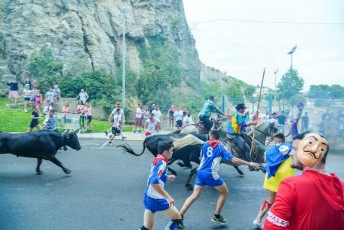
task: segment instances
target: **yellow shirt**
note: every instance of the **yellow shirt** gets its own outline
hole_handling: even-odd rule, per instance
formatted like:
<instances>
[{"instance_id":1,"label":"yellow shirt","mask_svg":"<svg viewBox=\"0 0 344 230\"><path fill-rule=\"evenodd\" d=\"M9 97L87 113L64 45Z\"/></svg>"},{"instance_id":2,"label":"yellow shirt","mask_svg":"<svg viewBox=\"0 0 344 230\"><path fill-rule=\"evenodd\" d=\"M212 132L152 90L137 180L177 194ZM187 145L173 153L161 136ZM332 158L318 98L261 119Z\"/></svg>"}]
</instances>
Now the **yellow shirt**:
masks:
<instances>
[{"instance_id":1,"label":"yellow shirt","mask_svg":"<svg viewBox=\"0 0 344 230\"><path fill-rule=\"evenodd\" d=\"M281 183L281 181L290 176L294 176L295 174L295 170L290 166L292 159L291 157L290 157L285 160L282 163L278 169L275 175L276 176L271 177L268 179L267 177L267 173L266 173L264 182L263 187L268 190L275 192L277 192L279 184Z\"/></svg>"}]
</instances>

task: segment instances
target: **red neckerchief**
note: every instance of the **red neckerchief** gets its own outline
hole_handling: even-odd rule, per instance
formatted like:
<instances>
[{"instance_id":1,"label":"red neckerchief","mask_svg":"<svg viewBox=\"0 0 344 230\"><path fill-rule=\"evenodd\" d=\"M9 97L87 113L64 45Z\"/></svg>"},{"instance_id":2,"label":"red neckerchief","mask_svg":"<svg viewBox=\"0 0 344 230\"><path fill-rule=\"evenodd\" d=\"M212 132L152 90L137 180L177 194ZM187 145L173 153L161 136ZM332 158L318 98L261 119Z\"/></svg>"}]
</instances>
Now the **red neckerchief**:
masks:
<instances>
[{"instance_id":1,"label":"red neckerchief","mask_svg":"<svg viewBox=\"0 0 344 230\"><path fill-rule=\"evenodd\" d=\"M153 160L153 163L154 165L158 162L162 160L163 161L168 165L168 159L164 156L162 154L158 154Z\"/></svg>"}]
</instances>

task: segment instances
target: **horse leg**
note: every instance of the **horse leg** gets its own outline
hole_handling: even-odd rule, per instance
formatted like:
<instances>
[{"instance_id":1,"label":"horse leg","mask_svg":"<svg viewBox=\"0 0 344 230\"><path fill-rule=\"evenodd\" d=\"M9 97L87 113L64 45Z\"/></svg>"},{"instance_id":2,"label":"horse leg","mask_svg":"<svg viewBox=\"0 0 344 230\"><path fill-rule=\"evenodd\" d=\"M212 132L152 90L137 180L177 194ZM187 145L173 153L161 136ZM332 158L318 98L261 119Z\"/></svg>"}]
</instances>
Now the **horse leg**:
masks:
<instances>
[{"instance_id":1,"label":"horse leg","mask_svg":"<svg viewBox=\"0 0 344 230\"><path fill-rule=\"evenodd\" d=\"M193 187L191 183L190 182L192 178L197 172L198 167L194 167L196 168L191 169L190 173L187 179L185 186L188 191L192 191Z\"/></svg>"},{"instance_id":2,"label":"horse leg","mask_svg":"<svg viewBox=\"0 0 344 230\"><path fill-rule=\"evenodd\" d=\"M240 175L244 175L244 174L239 168L239 166L233 166L237 171Z\"/></svg>"},{"instance_id":3,"label":"horse leg","mask_svg":"<svg viewBox=\"0 0 344 230\"><path fill-rule=\"evenodd\" d=\"M40 166L42 162L42 158L37 158L37 162L36 171L37 175L39 175L43 174L43 171L40 170Z\"/></svg>"},{"instance_id":4,"label":"horse leg","mask_svg":"<svg viewBox=\"0 0 344 230\"><path fill-rule=\"evenodd\" d=\"M62 163L54 156L51 156L51 157L46 160L48 160L52 162L61 168L62 168L62 169L66 174L70 174L71 172L72 171L64 167Z\"/></svg>"}]
</instances>

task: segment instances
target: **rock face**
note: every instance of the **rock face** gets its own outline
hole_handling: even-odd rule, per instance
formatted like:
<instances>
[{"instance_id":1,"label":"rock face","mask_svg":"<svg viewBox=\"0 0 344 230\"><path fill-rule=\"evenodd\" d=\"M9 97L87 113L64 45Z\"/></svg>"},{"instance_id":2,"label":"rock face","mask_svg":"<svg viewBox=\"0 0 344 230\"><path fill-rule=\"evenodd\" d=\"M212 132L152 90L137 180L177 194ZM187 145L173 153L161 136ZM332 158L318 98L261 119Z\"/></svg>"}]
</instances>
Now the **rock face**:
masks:
<instances>
[{"instance_id":1,"label":"rock face","mask_svg":"<svg viewBox=\"0 0 344 230\"><path fill-rule=\"evenodd\" d=\"M112 75L116 70L116 62L121 64L122 54L122 46L123 24L125 25L126 57L126 67L139 73L143 69L138 50L139 44L144 44L148 45L147 38L157 35L162 35L175 45L175 50L179 54L181 67L199 79L201 66L193 37L186 22L182 0L52 0L48 1L40 0L0 0L0 77L17 78L21 83L27 76L27 66L31 56L46 46L51 49L55 57L62 61L63 67L63 75L76 68L80 71L104 70Z\"/></svg>"}]
</instances>

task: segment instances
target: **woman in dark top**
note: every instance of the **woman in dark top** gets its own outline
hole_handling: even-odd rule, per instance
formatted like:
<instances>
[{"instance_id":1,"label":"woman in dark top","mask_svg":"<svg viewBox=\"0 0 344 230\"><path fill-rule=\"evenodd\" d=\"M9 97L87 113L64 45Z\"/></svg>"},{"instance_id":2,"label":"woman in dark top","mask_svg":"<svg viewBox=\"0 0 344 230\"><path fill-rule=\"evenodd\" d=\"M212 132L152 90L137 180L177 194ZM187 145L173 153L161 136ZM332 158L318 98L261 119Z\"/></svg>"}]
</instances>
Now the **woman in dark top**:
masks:
<instances>
[{"instance_id":1,"label":"woman in dark top","mask_svg":"<svg viewBox=\"0 0 344 230\"><path fill-rule=\"evenodd\" d=\"M33 109L31 116L31 119L29 131L30 133L35 127L39 130L42 130L42 128L39 122L39 120L41 117L39 113L38 109L36 105L35 106L34 104Z\"/></svg>"}]
</instances>

